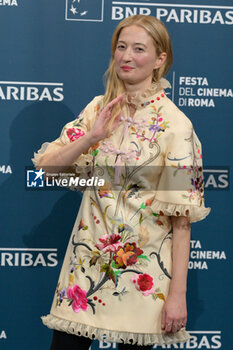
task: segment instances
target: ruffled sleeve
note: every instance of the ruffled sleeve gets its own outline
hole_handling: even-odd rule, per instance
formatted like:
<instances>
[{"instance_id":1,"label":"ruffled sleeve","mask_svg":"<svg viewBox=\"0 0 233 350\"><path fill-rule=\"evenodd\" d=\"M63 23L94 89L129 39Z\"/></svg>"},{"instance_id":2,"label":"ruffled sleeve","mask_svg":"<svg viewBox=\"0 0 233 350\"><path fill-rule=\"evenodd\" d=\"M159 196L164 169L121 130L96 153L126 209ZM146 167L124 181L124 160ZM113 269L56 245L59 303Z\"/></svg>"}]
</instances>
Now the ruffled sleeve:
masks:
<instances>
[{"instance_id":1,"label":"ruffled sleeve","mask_svg":"<svg viewBox=\"0 0 233 350\"><path fill-rule=\"evenodd\" d=\"M41 147L38 151L34 153L34 157L32 159L34 166L37 167L42 157L47 154L54 151L61 149L65 145L78 139L86 134L91 128L94 123L97 111L100 107L102 96L97 96L88 104L84 110L80 113L76 119L66 124L63 128L59 137L55 140L51 142L47 142L43 143ZM91 148L85 153L81 154L73 163L72 166L74 166L77 173L87 172L92 161Z\"/></svg>"},{"instance_id":2,"label":"ruffled sleeve","mask_svg":"<svg viewBox=\"0 0 233 350\"><path fill-rule=\"evenodd\" d=\"M166 143L166 148L164 154L165 159L155 198L152 205L154 210L168 216L184 216L190 218L190 222L196 222L205 218L210 213L210 208L206 208L204 204L204 187L202 161L202 151L201 144L194 130L190 121L185 120L182 124L178 122L176 128L170 133Z\"/></svg>"}]
</instances>

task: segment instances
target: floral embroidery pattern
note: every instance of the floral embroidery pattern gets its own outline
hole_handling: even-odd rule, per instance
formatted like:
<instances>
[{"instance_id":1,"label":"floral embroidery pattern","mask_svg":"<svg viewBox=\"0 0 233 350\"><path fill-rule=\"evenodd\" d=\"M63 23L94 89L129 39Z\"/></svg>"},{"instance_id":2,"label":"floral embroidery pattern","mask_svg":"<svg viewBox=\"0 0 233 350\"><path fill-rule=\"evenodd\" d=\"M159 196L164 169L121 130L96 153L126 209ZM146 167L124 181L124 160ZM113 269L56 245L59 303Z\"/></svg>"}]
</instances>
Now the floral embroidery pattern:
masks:
<instances>
[{"instance_id":1,"label":"floral embroidery pattern","mask_svg":"<svg viewBox=\"0 0 233 350\"><path fill-rule=\"evenodd\" d=\"M147 141L150 143L154 142L158 142L158 138L162 135L160 134L165 131L169 126L169 122L166 122L162 116L161 112L162 108L162 106L161 105L158 109L154 106L156 105L150 105L151 109L150 113L152 116L150 121L145 125L146 127L145 129L141 131L141 127L140 130L135 129L135 127L131 127L132 135L136 135L137 138L140 138L141 141ZM147 132L146 128L147 130L151 132L151 136L150 137L146 136Z\"/></svg>"},{"instance_id":2,"label":"floral embroidery pattern","mask_svg":"<svg viewBox=\"0 0 233 350\"><path fill-rule=\"evenodd\" d=\"M86 291L81 289L78 285L74 285L74 287L68 287L67 290L67 296L70 300L72 307L72 308L76 313L80 311L81 309L85 311L89 310L88 309L88 305L87 304L88 300L86 297L87 292Z\"/></svg>"},{"instance_id":3,"label":"floral embroidery pattern","mask_svg":"<svg viewBox=\"0 0 233 350\"><path fill-rule=\"evenodd\" d=\"M136 263L137 261L137 257L141 255L144 252L139 248L137 247L135 242L131 243L127 243L121 248L117 251L115 256L113 257L115 264L112 265L117 268L121 268L125 269L128 266L130 266Z\"/></svg>"},{"instance_id":4,"label":"floral embroidery pattern","mask_svg":"<svg viewBox=\"0 0 233 350\"><path fill-rule=\"evenodd\" d=\"M85 135L85 133L82 129L85 125L83 121L83 116L82 118L83 110L77 117L73 123L72 122L72 127L67 129L66 132L67 135L71 143L72 142L76 140L76 139L80 138L80 137Z\"/></svg>"},{"instance_id":5,"label":"floral embroidery pattern","mask_svg":"<svg viewBox=\"0 0 233 350\"><path fill-rule=\"evenodd\" d=\"M175 170L173 175L176 176L177 172L180 171L185 171L188 176L189 176L190 180L191 188L187 189L187 194L182 194L183 199L188 199L189 201L190 202L197 198L199 200L200 206L204 201L204 183L203 170L202 166L199 166L198 161L203 158L199 147L197 143L194 144L193 155L193 165L184 165L182 166L179 162L177 165L173 164L171 165L177 170ZM192 137L188 141L192 142Z\"/></svg>"},{"instance_id":6,"label":"floral embroidery pattern","mask_svg":"<svg viewBox=\"0 0 233 350\"><path fill-rule=\"evenodd\" d=\"M131 279L132 282L134 283L137 290L143 292L141 293L145 296L156 293L153 287L154 283L153 284L153 279L150 275L146 274L139 275L135 274Z\"/></svg>"},{"instance_id":7,"label":"floral embroidery pattern","mask_svg":"<svg viewBox=\"0 0 233 350\"><path fill-rule=\"evenodd\" d=\"M92 170L104 171L98 164L98 155L101 150L101 156L105 156L105 169L111 179L121 180L114 182L120 184L118 191L113 191L113 185L110 180L98 188L93 188L93 194L90 198L92 209L91 216L93 222L103 231L97 241L93 241L88 233L90 229L81 217L77 232L87 231L87 235L83 235L81 240L74 234L72 238L73 258L70 262L69 279L69 285L65 288L57 287L57 306L61 305L65 299L75 312L87 311L91 308L94 315L97 311L97 306L107 304L96 294L104 289L116 290L111 294L121 300L129 292L122 282L119 290L119 281L125 281L121 278L123 274L129 275L128 280L132 282L132 289L134 288L144 296L152 295L154 301L158 298L165 301L165 296L155 284L154 278L159 276L153 276L142 272L144 267L149 265L154 255L161 270L161 275L171 278L161 258L161 249L165 241L171 239L171 231L164 238L158 251L152 251L147 255L143 249L149 239L149 232L143 221L148 220L157 225L163 225L161 218L164 214L154 212L151 208L153 198L144 199L134 213L130 215L127 222L120 215L120 204L126 206L127 201L133 197L140 198L140 193L143 188L139 183L134 183L131 179L138 170L154 161L160 153L158 139L169 126L161 114L162 106L157 109L154 104L150 104L150 110L151 118L138 121L131 118L122 118L129 129L131 134L136 136L135 141L131 141L131 145L129 149L118 148L108 140L92 146L88 153L92 155ZM137 162L141 154L141 147L137 139L148 142L150 148L154 148L153 152L149 153L147 159L142 163ZM76 125L66 131L70 141L82 136L82 130L78 128L79 118ZM77 271L85 276L89 282L89 286L84 289L78 279ZM115 166L108 166L108 156L115 156ZM136 165L128 169L126 163L133 158ZM95 276L88 274L89 268L95 266L96 272ZM125 163L126 171L123 175L120 170L123 160ZM115 206L114 215L109 215L110 209L113 210L113 202ZM95 110L97 114L100 108L98 104ZM107 200L110 204L101 207ZM79 248L84 255L79 256ZM112 222L112 230L108 224ZM137 226L138 232L134 232Z\"/></svg>"},{"instance_id":8,"label":"floral embroidery pattern","mask_svg":"<svg viewBox=\"0 0 233 350\"><path fill-rule=\"evenodd\" d=\"M150 262L149 257L143 254L143 250L137 246L136 242L128 242L132 236L133 228L126 224L122 224L121 220L115 218L118 230L118 234L113 233L104 235L99 238L99 243L94 244L97 250L91 248L85 241L85 239L81 242L75 242L75 234L73 237L72 242L74 249L75 259L71 263L71 267L69 279L69 285L67 289L57 289L57 305L60 306L63 300L67 300L75 312L79 312L80 310L87 311L89 304L95 314L97 296L92 296L105 285L109 280L113 282L116 288L122 274L127 273L135 273L131 279L138 291L141 291L144 296L152 295L154 299L159 298L165 301L165 296L161 293L159 288L154 289L153 277L140 271L139 266L145 264L145 261ZM76 283L74 286L74 271L81 267L81 272L85 274L86 270L83 264L83 260L79 260L77 264L76 250L79 246L83 246L90 252L89 259L89 266L95 265L99 271L104 273L104 277L95 283L89 275L86 275L90 282L89 291L82 290ZM118 296L120 301L127 292L124 286L121 292L114 292L112 296ZM167 276L167 272L160 260L160 255L153 251L150 256L156 255L161 268L164 269L164 272ZM79 225L79 230L82 230L86 227L82 218ZM105 305L100 298L97 303L101 303Z\"/></svg>"},{"instance_id":9,"label":"floral embroidery pattern","mask_svg":"<svg viewBox=\"0 0 233 350\"><path fill-rule=\"evenodd\" d=\"M65 289L58 286L57 291L57 306L61 305L65 299L70 307L71 305L74 312L88 311L88 305L91 307L94 314L97 303L106 306L106 304L94 294L104 286L109 280L113 282L116 288L122 274L127 273L134 273L135 288L143 293L144 297L153 293L153 298L157 297L153 284L153 277L147 274L143 274L139 269L140 265L144 264L144 261L150 262L150 259L145 255L143 255L143 250L137 246L136 242L129 242L133 229L128 224L122 224L121 220L114 218L117 224L119 234L106 234L100 237L99 242L94 245L97 250L91 248L85 241L75 243L75 234L73 237L72 242L74 249L75 259L70 261L71 266L69 278L69 286ZM81 258L77 259L76 254L76 250L79 246L83 246L90 252L89 259L89 266L97 265L100 272L104 273L103 277L95 283L90 276L86 275L90 282L90 286L87 291L82 289L78 284L74 284L75 280L74 271L80 268L82 273L86 274L86 269L84 265L85 260ZM124 286L121 292L114 292L112 296L118 296L120 301L127 292ZM82 218L78 226L79 231L87 228ZM161 293L160 299L165 300L165 296Z\"/></svg>"},{"instance_id":10,"label":"floral embroidery pattern","mask_svg":"<svg viewBox=\"0 0 233 350\"><path fill-rule=\"evenodd\" d=\"M113 192L111 190L111 184L107 182L106 181L104 185L99 187L98 192L100 198L106 197L109 198L113 198L113 199L115 198Z\"/></svg>"},{"instance_id":11,"label":"floral embroidery pattern","mask_svg":"<svg viewBox=\"0 0 233 350\"><path fill-rule=\"evenodd\" d=\"M159 288L154 289L154 282L153 277L148 274L144 273L139 275L135 274L131 279L131 281L135 286L135 287L138 291L142 292L143 295L146 296L152 295L153 299L155 299L156 300L158 298L164 301L165 301L165 297L163 293L162 294ZM121 295L122 293L123 292L122 290ZM116 293L114 293L115 295L116 295ZM120 294L120 293L117 293L118 294Z\"/></svg>"},{"instance_id":12,"label":"floral embroidery pattern","mask_svg":"<svg viewBox=\"0 0 233 350\"><path fill-rule=\"evenodd\" d=\"M138 121L130 117L121 116L120 120L125 122L128 126L129 128L129 126L133 126L140 130L144 127L146 127L147 123L146 118L142 118L144 119Z\"/></svg>"},{"instance_id":13,"label":"floral embroidery pattern","mask_svg":"<svg viewBox=\"0 0 233 350\"><path fill-rule=\"evenodd\" d=\"M202 167L197 166L193 167L192 165L190 166L181 166L179 163L176 167L176 172L175 170L174 175L175 176L177 171L181 170L186 171L187 174L190 178L190 183L191 181L192 188L186 190L188 194L182 194L183 199L188 199L189 201L190 202L196 198L198 198L201 206L202 201L203 203L204 196L203 191L204 193L204 180L202 172L203 171Z\"/></svg>"},{"instance_id":14,"label":"floral embroidery pattern","mask_svg":"<svg viewBox=\"0 0 233 350\"><path fill-rule=\"evenodd\" d=\"M95 247L99 250L103 251L104 253L109 252L116 252L116 250L120 247L122 247L122 243L120 242L119 242L121 238L121 235L117 234L107 235L108 234L104 235L98 240L102 243L100 243L95 245Z\"/></svg>"},{"instance_id":15,"label":"floral embroidery pattern","mask_svg":"<svg viewBox=\"0 0 233 350\"><path fill-rule=\"evenodd\" d=\"M85 135L84 131L78 128L69 128L67 131L67 135L70 140L70 142L72 142L79 138L80 138L80 137Z\"/></svg>"}]
</instances>

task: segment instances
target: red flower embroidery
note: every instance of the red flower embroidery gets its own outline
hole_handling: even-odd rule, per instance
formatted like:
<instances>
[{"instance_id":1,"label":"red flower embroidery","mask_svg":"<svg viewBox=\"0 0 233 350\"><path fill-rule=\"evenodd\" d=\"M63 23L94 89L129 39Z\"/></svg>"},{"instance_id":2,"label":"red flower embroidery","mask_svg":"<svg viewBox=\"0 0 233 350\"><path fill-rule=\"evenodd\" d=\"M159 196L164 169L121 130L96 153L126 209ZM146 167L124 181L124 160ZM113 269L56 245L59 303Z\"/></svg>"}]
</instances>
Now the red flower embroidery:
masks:
<instances>
[{"instance_id":1,"label":"red flower embroidery","mask_svg":"<svg viewBox=\"0 0 233 350\"><path fill-rule=\"evenodd\" d=\"M153 287L153 277L147 274L135 274L133 278L131 278L131 280L135 285L135 286L138 291L142 291L142 294L145 296L156 293Z\"/></svg>"},{"instance_id":2,"label":"red flower embroidery","mask_svg":"<svg viewBox=\"0 0 233 350\"><path fill-rule=\"evenodd\" d=\"M78 313L81 309L85 311L89 310L88 309L88 307L87 303L88 299L86 297L87 292L86 291L81 289L78 285L74 285L74 287L68 287L67 290L67 295L69 299L73 300L72 305L74 312Z\"/></svg>"},{"instance_id":3,"label":"red flower embroidery","mask_svg":"<svg viewBox=\"0 0 233 350\"><path fill-rule=\"evenodd\" d=\"M76 140L76 139L80 138L80 137L85 135L85 132L82 130L78 128L69 128L67 131L67 135L69 138L71 143L72 142Z\"/></svg>"},{"instance_id":4,"label":"red flower embroidery","mask_svg":"<svg viewBox=\"0 0 233 350\"><path fill-rule=\"evenodd\" d=\"M122 247L123 244L120 242L118 241L121 239L121 235L117 234L109 234L111 235L106 234L99 238L99 240L101 243L95 245L96 248L103 251L104 253L109 252L116 252L119 247Z\"/></svg>"},{"instance_id":5,"label":"red flower embroidery","mask_svg":"<svg viewBox=\"0 0 233 350\"><path fill-rule=\"evenodd\" d=\"M117 251L115 256L113 258L117 266L116 267L125 269L128 266L130 266L136 263L137 261L137 257L143 253L143 251L139 248L137 247L135 242L131 243L127 243L121 248Z\"/></svg>"}]
</instances>

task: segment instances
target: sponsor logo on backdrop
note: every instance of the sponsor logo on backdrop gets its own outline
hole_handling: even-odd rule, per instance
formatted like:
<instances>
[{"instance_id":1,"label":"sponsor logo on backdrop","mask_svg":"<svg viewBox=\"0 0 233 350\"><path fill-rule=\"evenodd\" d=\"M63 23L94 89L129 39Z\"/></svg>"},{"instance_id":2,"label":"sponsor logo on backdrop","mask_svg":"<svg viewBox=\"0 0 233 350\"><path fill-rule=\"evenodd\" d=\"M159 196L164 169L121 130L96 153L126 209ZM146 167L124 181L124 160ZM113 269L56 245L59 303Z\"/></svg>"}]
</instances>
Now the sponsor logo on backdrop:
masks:
<instances>
[{"instance_id":1,"label":"sponsor logo on backdrop","mask_svg":"<svg viewBox=\"0 0 233 350\"><path fill-rule=\"evenodd\" d=\"M163 349L220 349L222 344L221 341L221 331L187 331L190 333L191 337L186 343L170 344L164 345L160 347ZM159 346L160 345L155 345L151 348L156 350Z\"/></svg>"},{"instance_id":2,"label":"sponsor logo on backdrop","mask_svg":"<svg viewBox=\"0 0 233 350\"><path fill-rule=\"evenodd\" d=\"M4 330L0 330L0 340L7 339L6 331Z\"/></svg>"},{"instance_id":3,"label":"sponsor logo on backdrop","mask_svg":"<svg viewBox=\"0 0 233 350\"><path fill-rule=\"evenodd\" d=\"M105 341L104 336L103 336L101 341L99 341L99 348L102 349L117 349L117 343L115 342L110 342L112 343Z\"/></svg>"},{"instance_id":4,"label":"sponsor logo on backdrop","mask_svg":"<svg viewBox=\"0 0 233 350\"><path fill-rule=\"evenodd\" d=\"M53 267L57 266L58 262L57 257L57 248L0 248L0 266L3 267Z\"/></svg>"},{"instance_id":5,"label":"sponsor logo on backdrop","mask_svg":"<svg viewBox=\"0 0 233 350\"><path fill-rule=\"evenodd\" d=\"M112 20L121 20L129 16L137 14L152 15L156 17L164 22L169 23L177 23L200 24L208 24L233 25L233 6L224 6L201 4L201 0L199 4L179 4L175 3L171 4L155 2L143 1L112 1Z\"/></svg>"},{"instance_id":6,"label":"sponsor logo on backdrop","mask_svg":"<svg viewBox=\"0 0 233 350\"><path fill-rule=\"evenodd\" d=\"M0 101L8 100L13 101L13 100L18 101L40 101L59 102L63 101L64 97L63 90L63 83L43 82L33 82L11 81L0 81Z\"/></svg>"},{"instance_id":7,"label":"sponsor logo on backdrop","mask_svg":"<svg viewBox=\"0 0 233 350\"><path fill-rule=\"evenodd\" d=\"M212 84L207 77L179 76L177 76L176 72L173 72L173 90L172 96L173 102L175 97L174 94L178 89L178 106L183 107L215 107L219 98L224 98L229 99L233 97L233 90L230 88L220 87Z\"/></svg>"},{"instance_id":8,"label":"sponsor logo on backdrop","mask_svg":"<svg viewBox=\"0 0 233 350\"><path fill-rule=\"evenodd\" d=\"M5 174L12 174L12 169L10 165L0 165L0 173Z\"/></svg>"},{"instance_id":9,"label":"sponsor logo on backdrop","mask_svg":"<svg viewBox=\"0 0 233 350\"><path fill-rule=\"evenodd\" d=\"M104 16L104 0L94 0L96 1L90 0L66 0L66 9L65 18L66 20L75 21L88 21L99 22L103 22Z\"/></svg>"},{"instance_id":10,"label":"sponsor logo on backdrop","mask_svg":"<svg viewBox=\"0 0 233 350\"><path fill-rule=\"evenodd\" d=\"M190 254L189 269L190 269L208 270L208 265L211 260L225 260L227 259L225 251L219 250L214 251L210 250L205 250L205 246L203 248L200 240L191 240L190 243L190 247L191 249Z\"/></svg>"},{"instance_id":11,"label":"sponsor logo on backdrop","mask_svg":"<svg viewBox=\"0 0 233 350\"><path fill-rule=\"evenodd\" d=\"M17 0L0 0L0 6L18 6L18 4Z\"/></svg>"},{"instance_id":12,"label":"sponsor logo on backdrop","mask_svg":"<svg viewBox=\"0 0 233 350\"><path fill-rule=\"evenodd\" d=\"M229 190L230 188L230 182L229 171L230 170L225 167L211 168L209 167L203 170L204 176L205 189L210 190Z\"/></svg>"},{"instance_id":13,"label":"sponsor logo on backdrop","mask_svg":"<svg viewBox=\"0 0 233 350\"><path fill-rule=\"evenodd\" d=\"M185 343L169 344L165 344L161 346L157 345L152 346L152 349L157 349L158 347L164 349L220 349L222 345L221 335L221 331L188 331L191 336L191 338ZM102 349L114 349L118 348L116 343L112 343L105 341L103 336L103 340L99 342L99 348Z\"/></svg>"},{"instance_id":14,"label":"sponsor logo on backdrop","mask_svg":"<svg viewBox=\"0 0 233 350\"><path fill-rule=\"evenodd\" d=\"M117 21L136 14L153 15L164 22L169 23L207 24L233 25L233 6L210 5L206 4L172 4L144 1L135 0L127 1L120 0L122 1L112 1L111 14L111 19ZM65 20L72 21L85 21L104 22L104 0L95 0L94 5L93 4L93 0L66 0L65 16Z\"/></svg>"}]
</instances>

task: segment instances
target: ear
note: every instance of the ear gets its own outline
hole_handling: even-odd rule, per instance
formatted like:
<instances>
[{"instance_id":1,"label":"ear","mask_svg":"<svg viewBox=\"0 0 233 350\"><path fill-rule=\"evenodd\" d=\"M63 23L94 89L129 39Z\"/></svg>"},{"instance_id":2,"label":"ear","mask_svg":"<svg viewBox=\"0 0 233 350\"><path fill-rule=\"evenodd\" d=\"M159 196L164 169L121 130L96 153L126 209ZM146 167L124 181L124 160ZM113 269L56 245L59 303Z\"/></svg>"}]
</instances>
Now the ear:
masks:
<instances>
[{"instance_id":1,"label":"ear","mask_svg":"<svg viewBox=\"0 0 233 350\"><path fill-rule=\"evenodd\" d=\"M157 57L156 62L154 68L154 69L158 69L159 68L163 65L167 58L167 53L165 52L163 52Z\"/></svg>"}]
</instances>

